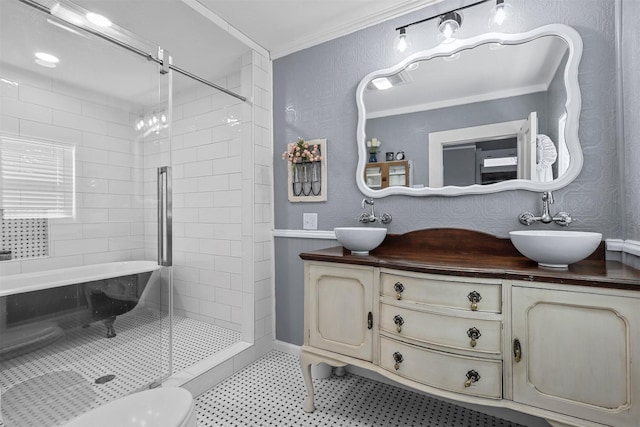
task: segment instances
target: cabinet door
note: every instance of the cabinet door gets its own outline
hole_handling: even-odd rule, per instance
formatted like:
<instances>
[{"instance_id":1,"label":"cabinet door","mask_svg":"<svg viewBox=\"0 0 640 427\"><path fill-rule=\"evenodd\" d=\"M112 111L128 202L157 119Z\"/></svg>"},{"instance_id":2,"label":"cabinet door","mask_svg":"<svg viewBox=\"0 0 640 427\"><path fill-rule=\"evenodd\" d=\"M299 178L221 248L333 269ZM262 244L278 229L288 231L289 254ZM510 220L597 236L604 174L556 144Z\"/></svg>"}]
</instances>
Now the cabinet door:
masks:
<instances>
[{"instance_id":1,"label":"cabinet door","mask_svg":"<svg viewBox=\"0 0 640 427\"><path fill-rule=\"evenodd\" d=\"M638 361L640 357L640 299L614 296L521 287L514 287L512 293L513 332L514 346L517 339L521 349L521 358L519 362L514 349L513 380L513 396L516 401L609 425L637 427L640 416L640 409L638 400L640 371Z\"/></svg>"},{"instance_id":2,"label":"cabinet door","mask_svg":"<svg viewBox=\"0 0 640 427\"><path fill-rule=\"evenodd\" d=\"M372 315L374 278L373 269L354 266L346 268L314 265L310 264L308 268L308 283L305 296L307 304L306 311L308 329L308 342L310 346L366 360L371 362L373 353L373 319Z\"/></svg>"}]
</instances>

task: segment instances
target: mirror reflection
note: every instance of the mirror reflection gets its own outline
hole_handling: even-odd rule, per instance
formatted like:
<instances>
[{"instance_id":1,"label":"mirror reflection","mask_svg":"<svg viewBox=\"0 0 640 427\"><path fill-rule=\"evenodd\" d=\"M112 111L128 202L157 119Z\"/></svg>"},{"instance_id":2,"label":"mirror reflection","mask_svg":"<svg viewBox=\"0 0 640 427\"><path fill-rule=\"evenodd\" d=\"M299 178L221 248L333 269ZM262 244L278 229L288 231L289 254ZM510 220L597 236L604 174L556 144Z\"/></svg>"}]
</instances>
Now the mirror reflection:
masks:
<instances>
[{"instance_id":1,"label":"mirror reflection","mask_svg":"<svg viewBox=\"0 0 640 427\"><path fill-rule=\"evenodd\" d=\"M516 180L524 180L531 183L553 183L566 175L572 161L566 132L569 79L576 77L567 72L572 48L565 37L546 33L520 41L491 41L429 55L416 54L400 68L393 68L394 72L371 73L358 87L362 92L361 121L364 117L364 147L368 157L364 161L363 181L368 189L377 190L389 187L426 188L485 186ZM381 141L373 163L367 141ZM404 153L402 160L395 157L398 152ZM392 177L394 170L403 176ZM575 147L580 148L576 138Z\"/></svg>"}]
</instances>

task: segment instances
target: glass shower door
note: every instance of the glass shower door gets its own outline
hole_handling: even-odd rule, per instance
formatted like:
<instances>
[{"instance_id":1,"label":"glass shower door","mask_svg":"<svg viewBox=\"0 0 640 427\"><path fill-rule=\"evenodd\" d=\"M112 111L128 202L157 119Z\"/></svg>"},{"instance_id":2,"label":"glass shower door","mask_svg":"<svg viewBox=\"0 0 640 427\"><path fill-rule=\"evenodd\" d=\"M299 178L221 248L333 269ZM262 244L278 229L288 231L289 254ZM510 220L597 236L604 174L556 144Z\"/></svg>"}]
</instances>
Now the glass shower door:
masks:
<instances>
[{"instance_id":1,"label":"glass shower door","mask_svg":"<svg viewBox=\"0 0 640 427\"><path fill-rule=\"evenodd\" d=\"M83 22L85 11L63 1L50 8L35 8L18 0L0 1L0 215L2 234L0 261L0 383L2 422L12 426L43 426L60 424L106 402L154 384L171 373L171 266L158 268L159 254L168 266L170 249L159 249L159 233L169 238L170 200L168 169L157 169L171 164L169 141L171 76L161 73L162 66L134 52L137 48L155 54L157 49L114 25L104 31ZM110 42L108 38L118 39L135 50ZM159 204L163 209L169 215L158 215Z\"/></svg>"}]
</instances>

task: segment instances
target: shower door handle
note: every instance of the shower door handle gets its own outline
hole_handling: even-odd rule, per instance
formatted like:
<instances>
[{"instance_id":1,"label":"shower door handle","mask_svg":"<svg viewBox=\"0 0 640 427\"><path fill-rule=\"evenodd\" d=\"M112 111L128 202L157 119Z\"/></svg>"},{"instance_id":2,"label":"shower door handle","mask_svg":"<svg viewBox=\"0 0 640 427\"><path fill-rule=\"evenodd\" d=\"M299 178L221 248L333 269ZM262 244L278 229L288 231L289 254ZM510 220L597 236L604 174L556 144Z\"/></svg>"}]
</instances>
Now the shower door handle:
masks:
<instances>
[{"instance_id":1,"label":"shower door handle","mask_svg":"<svg viewBox=\"0 0 640 427\"><path fill-rule=\"evenodd\" d=\"M171 168L167 166L157 168L157 194L158 234L158 264L162 266L172 266L172 199Z\"/></svg>"}]
</instances>

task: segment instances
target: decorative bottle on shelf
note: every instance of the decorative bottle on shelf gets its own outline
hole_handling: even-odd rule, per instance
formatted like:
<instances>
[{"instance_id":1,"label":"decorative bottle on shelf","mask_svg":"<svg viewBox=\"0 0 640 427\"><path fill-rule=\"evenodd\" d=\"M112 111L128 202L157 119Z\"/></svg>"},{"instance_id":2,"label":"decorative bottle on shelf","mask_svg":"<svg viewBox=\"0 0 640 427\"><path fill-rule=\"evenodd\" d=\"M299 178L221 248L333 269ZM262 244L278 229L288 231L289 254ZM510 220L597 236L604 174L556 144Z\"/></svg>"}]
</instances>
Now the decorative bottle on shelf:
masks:
<instances>
[{"instance_id":1,"label":"decorative bottle on shelf","mask_svg":"<svg viewBox=\"0 0 640 427\"><path fill-rule=\"evenodd\" d=\"M377 159L376 152L370 152L369 158L368 161L370 163L376 163L377 161Z\"/></svg>"}]
</instances>

